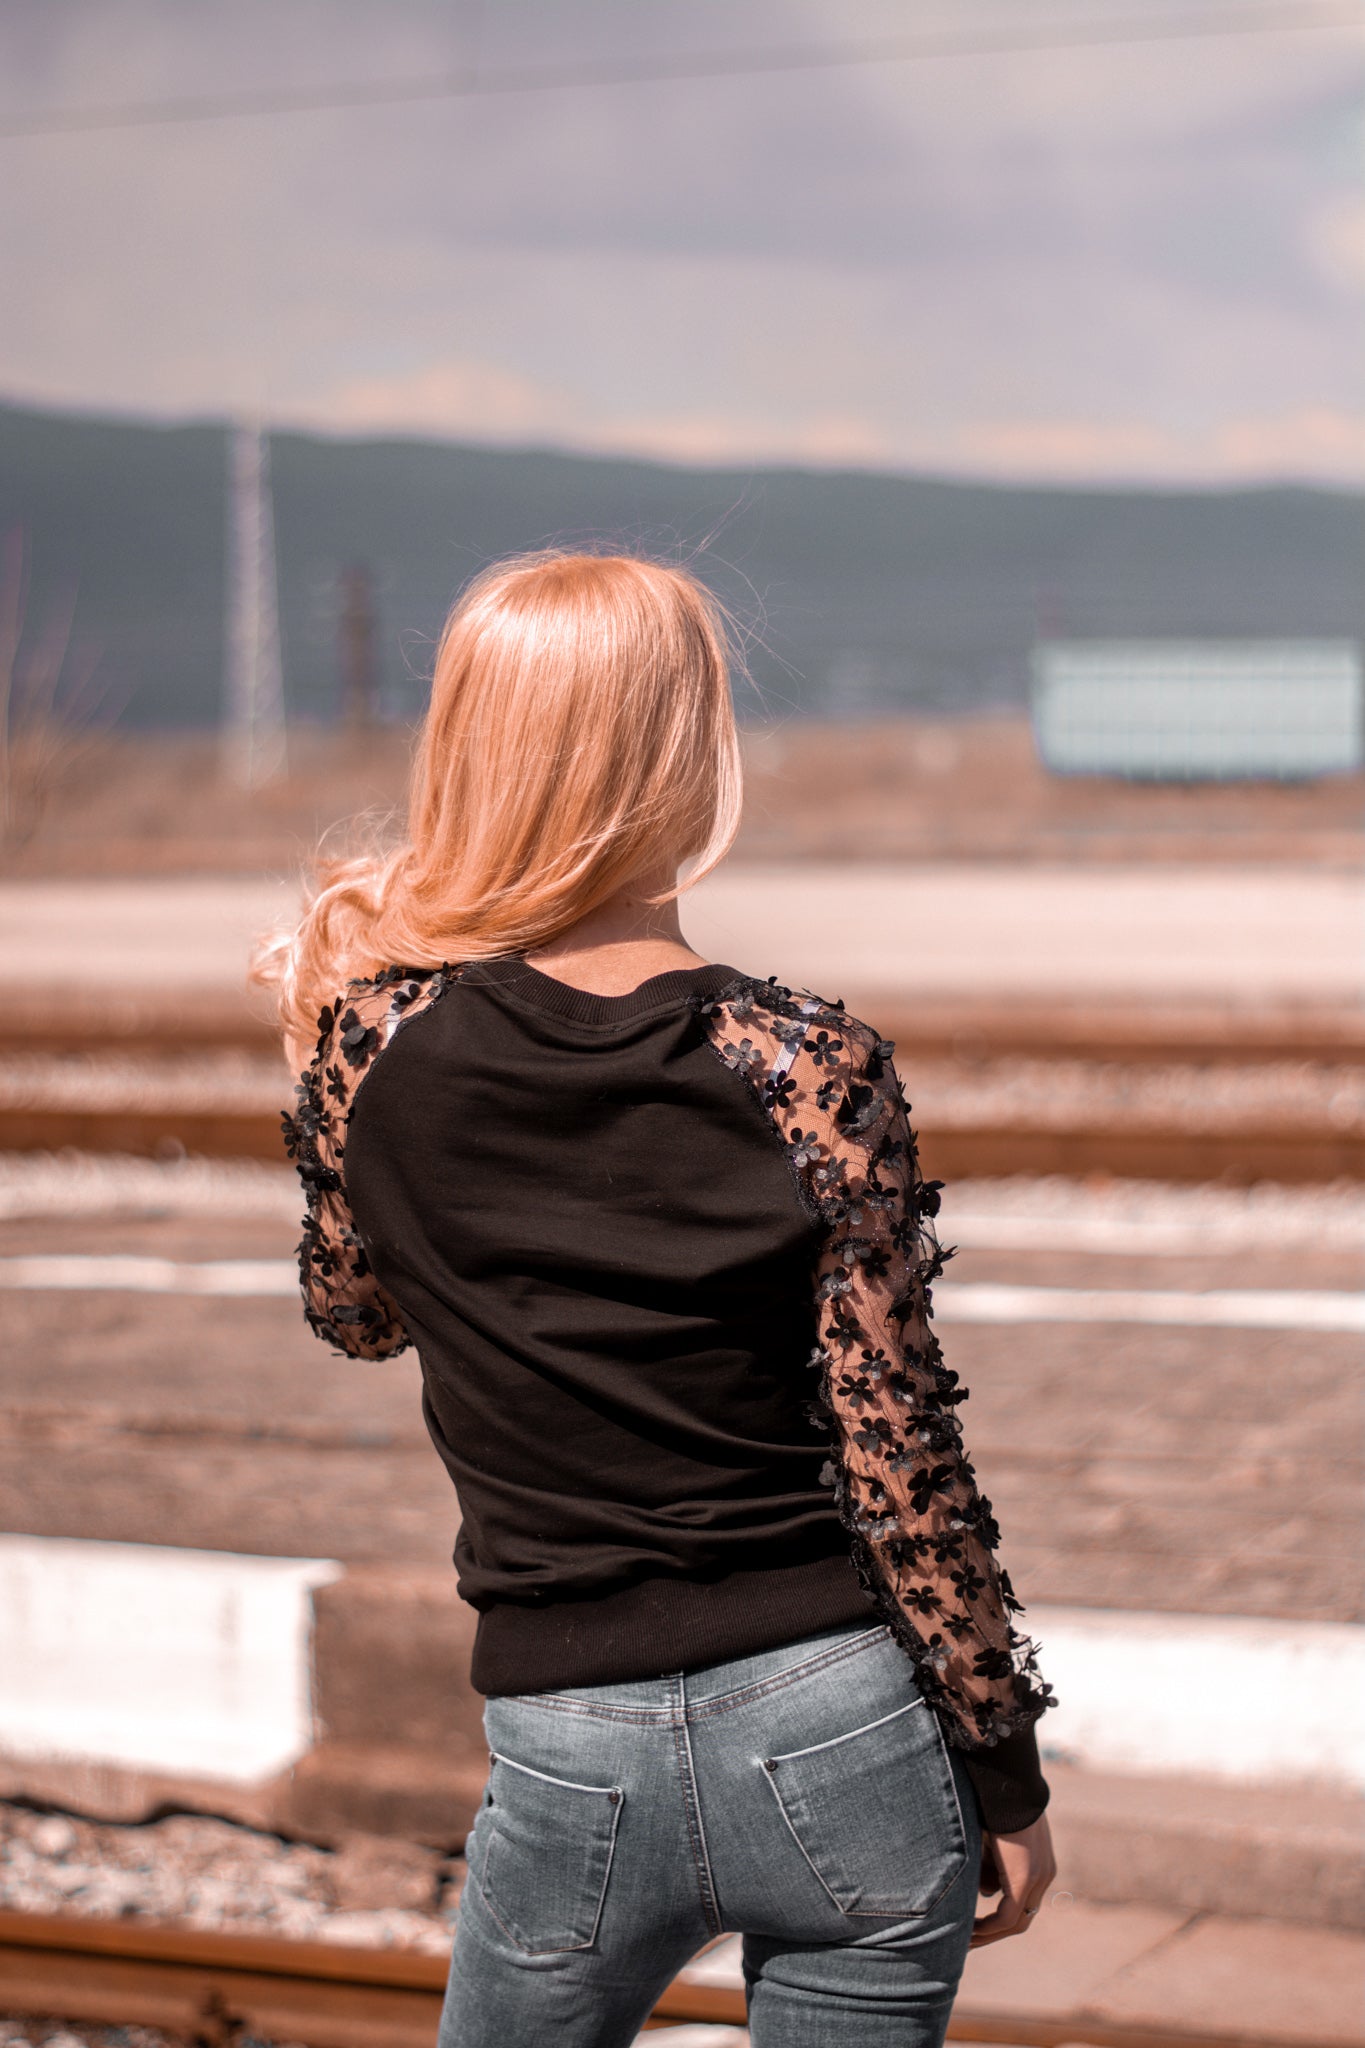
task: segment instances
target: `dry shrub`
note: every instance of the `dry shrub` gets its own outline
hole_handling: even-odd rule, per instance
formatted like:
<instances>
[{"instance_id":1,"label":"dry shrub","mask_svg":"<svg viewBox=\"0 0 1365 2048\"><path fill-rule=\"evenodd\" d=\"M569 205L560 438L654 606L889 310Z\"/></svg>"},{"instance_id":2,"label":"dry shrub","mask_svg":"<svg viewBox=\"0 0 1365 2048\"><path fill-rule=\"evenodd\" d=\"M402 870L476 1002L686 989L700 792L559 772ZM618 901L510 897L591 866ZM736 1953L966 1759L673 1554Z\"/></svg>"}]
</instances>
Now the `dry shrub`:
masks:
<instances>
[{"instance_id":1,"label":"dry shrub","mask_svg":"<svg viewBox=\"0 0 1365 2048\"><path fill-rule=\"evenodd\" d=\"M13 528L0 543L0 858L13 858L34 838L49 803L87 746L100 698L95 683L95 654L72 643L75 587L61 593L43 624L27 632L28 558L23 532Z\"/></svg>"}]
</instances>

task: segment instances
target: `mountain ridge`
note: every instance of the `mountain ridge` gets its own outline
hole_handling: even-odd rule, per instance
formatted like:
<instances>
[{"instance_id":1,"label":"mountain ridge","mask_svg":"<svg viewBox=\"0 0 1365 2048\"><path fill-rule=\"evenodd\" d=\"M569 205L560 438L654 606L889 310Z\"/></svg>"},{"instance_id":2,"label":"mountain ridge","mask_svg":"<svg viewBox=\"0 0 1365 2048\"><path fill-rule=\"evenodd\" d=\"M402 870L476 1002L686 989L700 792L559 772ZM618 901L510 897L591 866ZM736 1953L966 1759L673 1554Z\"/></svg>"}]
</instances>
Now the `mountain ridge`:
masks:
<instances>
[{"instance_id":1,"label":"mountain ridge","mask_svg":"<svg viewBox=\"0 0 1365 2048\"><path fill-rule=\"evenodd\" d=\"M1365 637L1365 598L1359 573L1365 497L1304 483L1192 488L1046 485L782 465L697 467L544 449L505 449L390 435L341 437L284 430L271 435L286 691L292 715L325 719L335 710L340 571L363 560L376 576L381 682L389 712L408 717L420 707L434 639L457 588L486 561L545 544L634 546L692 562L738 617L753 675L736 696L746 718L880 714L897 709L964 713L1025 699L1030 645L1039 637ZM74 586L76 641L96 658L106 704L129 726L199 726L215 721L222 698L227 427L211 421L174 425L0 404L0 530L22 529L31 563L27 626L34 636Z\"/></svg>"}]
</instances>

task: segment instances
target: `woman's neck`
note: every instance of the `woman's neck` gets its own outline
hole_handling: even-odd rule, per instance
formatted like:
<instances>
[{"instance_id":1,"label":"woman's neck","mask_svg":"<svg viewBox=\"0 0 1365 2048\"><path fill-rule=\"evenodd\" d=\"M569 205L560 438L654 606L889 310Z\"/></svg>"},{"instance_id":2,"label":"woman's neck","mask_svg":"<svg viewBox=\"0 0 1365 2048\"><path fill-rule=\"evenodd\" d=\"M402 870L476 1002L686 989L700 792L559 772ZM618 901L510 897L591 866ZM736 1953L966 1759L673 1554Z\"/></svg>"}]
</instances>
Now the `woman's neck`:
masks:
<instances>
[{"instance_id":1,"label":"woman's neck","mask_svg":"<svg viewBox=\"0 0 1365 2048\"><path fill-rule=\"evenodd\" d=\"M526 954L528 962L554 978L597 995L626 995L657 974L704 963L681 934L676 898L658 905L646 899L674 885L675 876L670 872L633 880L568 929Z\"/></svg>"}]
</instances>

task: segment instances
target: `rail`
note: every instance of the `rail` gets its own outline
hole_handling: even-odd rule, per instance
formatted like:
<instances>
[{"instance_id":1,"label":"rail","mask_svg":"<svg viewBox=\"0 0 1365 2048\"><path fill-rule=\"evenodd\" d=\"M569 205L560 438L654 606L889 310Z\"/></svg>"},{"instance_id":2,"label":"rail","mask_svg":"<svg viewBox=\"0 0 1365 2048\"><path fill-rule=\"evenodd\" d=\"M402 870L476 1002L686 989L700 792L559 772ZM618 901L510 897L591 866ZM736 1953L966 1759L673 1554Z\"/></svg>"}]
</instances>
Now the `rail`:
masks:
<instances>
[{"instance_id":1,"label":"rail","mask_svg":"<svg viewBox=\"0 0 1365 2048\"><path fill-rule=\"evenodd\" d=\"M233 2048L242 2036L305 2043L307 2048L433 2048L447 1969L444 1956L186 1929L154 1923L0 1912L0 2015L158 2028L196 2042L196 2048ZM951 2041L1015 2044L1015 2048L1249 2048L1292 2048L1267 2038L1118 2024L1076 2012L1044 2016L1005 2016L958 2007L948 2028ZM687 2023L745 2025L744 1997L741 1990L676 1981L659 1998L647 2029Z\"/></svg>"}]
</instances>

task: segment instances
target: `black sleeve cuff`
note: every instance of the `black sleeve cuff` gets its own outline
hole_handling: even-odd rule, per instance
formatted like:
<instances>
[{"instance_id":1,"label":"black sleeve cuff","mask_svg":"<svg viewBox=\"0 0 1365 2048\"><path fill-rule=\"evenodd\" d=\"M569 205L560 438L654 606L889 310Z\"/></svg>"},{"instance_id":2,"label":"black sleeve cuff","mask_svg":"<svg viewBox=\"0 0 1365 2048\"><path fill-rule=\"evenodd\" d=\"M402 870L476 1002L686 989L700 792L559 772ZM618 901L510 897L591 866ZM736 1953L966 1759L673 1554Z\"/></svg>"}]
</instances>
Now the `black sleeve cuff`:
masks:
<instances>
[{"instance_id":1,"label":"black sleeve cuff","mask_svg":"<svg viewBox=\"0 0 1365 2048\"><path fill-rule=\"evenodd\" d=\"M1041 1769L1035 1727L1031 1726L1022 1733L1003 1739L992 1748L971 1751L963 1759L975 1789L984 1830L993 1834L1015 1834L1032 1824L1046 1809L1050 1791Z\"/></svg>"}]
</instances>

